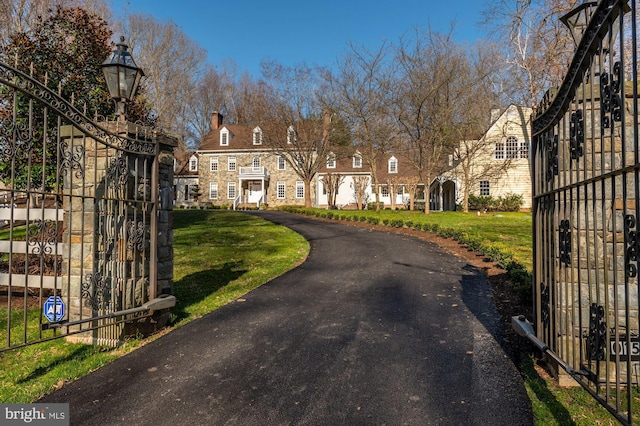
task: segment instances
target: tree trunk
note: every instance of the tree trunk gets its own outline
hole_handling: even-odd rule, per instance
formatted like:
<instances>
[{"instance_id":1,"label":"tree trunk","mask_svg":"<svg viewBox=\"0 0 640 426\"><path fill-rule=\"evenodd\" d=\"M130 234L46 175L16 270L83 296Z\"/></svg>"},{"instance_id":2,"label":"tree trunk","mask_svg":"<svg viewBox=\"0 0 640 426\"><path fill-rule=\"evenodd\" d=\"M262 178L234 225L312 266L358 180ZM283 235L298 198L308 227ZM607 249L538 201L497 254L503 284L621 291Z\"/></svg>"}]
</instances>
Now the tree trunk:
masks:
<instances>
[{"instance_id":1,"label":"tree trunk","mask_svg":"<svg viewBox=\"0 0 640 426\"><path fill-rule=\"evenodd\" d=\"M312 206L311 193L311 181L309 180L304 180L304 192L305 208L311 208Z\"/></svg>"}]
</instances>

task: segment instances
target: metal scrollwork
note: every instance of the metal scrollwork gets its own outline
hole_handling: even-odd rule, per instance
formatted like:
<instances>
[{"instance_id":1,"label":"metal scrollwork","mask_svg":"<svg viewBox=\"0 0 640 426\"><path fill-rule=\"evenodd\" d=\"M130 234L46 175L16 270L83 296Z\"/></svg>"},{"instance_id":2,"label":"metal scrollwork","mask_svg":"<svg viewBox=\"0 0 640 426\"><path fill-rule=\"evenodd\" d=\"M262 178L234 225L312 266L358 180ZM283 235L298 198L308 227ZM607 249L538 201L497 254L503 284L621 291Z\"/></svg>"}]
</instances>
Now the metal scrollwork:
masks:
<instances>
[{"instance_id":1,"label":"metal scrollwork","mask_svg":"<svg viewBox=\"0 0 640 426\"><path fill-rule=\"evenodd\" d=\"M548 329L550 322L550 290L549 286L544 283L540 283L541 291L541 316L540 314L541 321L545 329Z\"/></svg>"},{"instance_id":2,"label":"metal scrollwork","mask_svg":"<svg viewBox=\"0 0 640 426\"><path fill-rule=\"evenodd\" d=\"M85 154L85 148L81 145L74 145L70 147L68 141L64 140L60 142L60 175L65 176L70 173L71 170L75 170L75 177L80 178L84 178L84 170L82 164Z\"/></svg>"},{"instance_id":3,"label":"metal scrollwork","mask_svg":"<svg viewBox=\"0 0 640 426\"><path fill-rule=\"evenodd\" d=\"M0 61L0 83L16 89L46 104L68 120L75 127L82 130L93 138L114 148L125 149L138 154L151 155L155 153L155 142L147 142L116 135L112 135L108 130L95 123L82 112L77 109L62 97L53 92L44 85L28 75L5 64Z\"/></svg>"},{"instance_id":4,"label":"metal scrollwork","mask_svg":"<svg viewBox=\"0 0 640 426\"><path fill-rule=\"evenodd\" d=\"M128 224L128 232L127 249L129 252L133 252L136 250L141 253L144 249L144 237L145 225L143 221L138 222L130 221Z\"/></svg>"},{"instance_id":5,"label":"metal scrollwork","mask_svg":"<svg viewBox=\"0 0 640 426\"><path fill-rule=\"evenodd\" d=\"M613 122L620 122L622 118L622 100L620 94L622 74L622 70L620 62L615 62L613 69L613 73L602 73L600 77L601 114L601 130L612 128Z\"/></svg>"},{"instance_id":6,"label":"metal scrollwork","mask_svg":"<svg viewBox=\"0 0 640 426\"><path fill-rule=\"evenodd\" d=\"M639 236L636 230L636 219L634 215L626 215L624 219L625 240L626 244L625 257L625 273L628 278L633 278L637 276L637 263L640 245Z\"/></svg>"},{"instance_id":7,"label":"metal scrollwork","mask_svg":"<svg viewBox=\"0 0 640 426\"><path fill-rule=\"evenodd\" d=\"M562 220L560 224L559 231L559 258L560 262L566 265L571 265L571 226L569 220Z\"/></svg>"},{"instance_id":8,"label":"metal scrollwork","mask_svg":"<svg viewBox=\"0 0 640 426\"><path fill-rule=\"evenodd\" d=\"M577 159L584 155L584 143L585 139L584 130L584 121L583 114L582 110L578 110L571 114L570 127L570 154L572 159Z\"/></svg>"},{"instance_id":9,"label":"metal scrollwork","mask_svg":"<svg viewBox=\"0 0 640 426\"><path fill-rule=\"evenodd\" d=\"M112 159L109 165L106 174L106 178L109 186L115 189L122 189L126 184L128 180L129 174L128 161L126 155L120 155L122 156Z\"/></svg>"},{"instance_id":10,"label":"metal scrollwork","mask_svg":"<svg viewBox=\"0 0 640 426\"><path fill-rule=\"evenodd\" d=\"M603 307L594 303L590 307L589 326L589 330L587 338L587 356L590 361L600 361L605 359L606 337L606 329L605 312Z\"/></svg>"},{"instance_id":11,"label":"metal scrollwork","mask_svg":"<svg viewBox=\"0 0 640 426\"><path fill-rule=\"evenodd\" d=\"M85 279L81 286L81 295L84 301L85 306L90 307L95 310L102 309L109 309L111 304L110 299L111 289L99 272L86 274Z\"/></svg>"},{"instance_id":12,"label":"metal scrollwork","mask_svg":"<svg viewBox=\"0 0 640 426\"><path fill-rule=\"evenodd\" d=\"M57 241L57 231L56 227L57 223L53 221L45 221L39 220L33 222L28 225L28 245L34 249L29 252L38 255L48 255L52 254L54 245Z\"/></svg>"}]
</instances>

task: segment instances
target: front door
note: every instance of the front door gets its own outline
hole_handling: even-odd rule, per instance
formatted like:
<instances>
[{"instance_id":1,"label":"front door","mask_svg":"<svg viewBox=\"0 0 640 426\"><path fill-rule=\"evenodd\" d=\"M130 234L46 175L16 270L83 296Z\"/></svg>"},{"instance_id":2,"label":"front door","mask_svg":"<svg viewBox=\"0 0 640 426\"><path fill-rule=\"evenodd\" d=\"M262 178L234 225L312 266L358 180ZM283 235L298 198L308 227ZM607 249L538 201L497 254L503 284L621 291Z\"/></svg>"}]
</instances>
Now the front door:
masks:
<instances>
[{"instance_id":1,"label":"front door","mask_svg":"<svg viewBox=\"0 0 640 426\"><path fill-rule=\"evenodd\" d=\"M248 203L257 203L261 200L263 193L262 185L261 181L250 181L248 184Z\"/></svg>"}]
</instances>

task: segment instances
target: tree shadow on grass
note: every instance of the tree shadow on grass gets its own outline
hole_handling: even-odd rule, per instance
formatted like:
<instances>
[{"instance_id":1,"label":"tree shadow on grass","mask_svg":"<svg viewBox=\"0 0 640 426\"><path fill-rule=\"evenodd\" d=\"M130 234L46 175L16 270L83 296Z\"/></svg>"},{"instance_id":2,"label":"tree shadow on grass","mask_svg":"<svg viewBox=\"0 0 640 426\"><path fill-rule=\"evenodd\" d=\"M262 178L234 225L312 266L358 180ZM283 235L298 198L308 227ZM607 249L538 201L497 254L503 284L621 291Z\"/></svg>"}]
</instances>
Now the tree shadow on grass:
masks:
<instances>
[{"instance_id":1,"label":"tree shadow on grass","mask_svg":"<svg viewBox=\"0 0 640 426\"><path fill-rule=\"evenodd\" d=\"M174 294L177 299L176 305L172 310L176 322L180 321L188 316L186 308L203 300L210 295L219 290L249 271L245 268L242 268L244 262L228 262L218 269L211 269L200 271L186 276L174 283Z\"/></svg>"},{"instance_id":2,"label":"tree shadow on grass","mask_svg":"<svg viewBox=\"0 0 640 426\"><path fill-rule=\"evenodd\" d=\"M557 399L553 393L548 387L547 382L538 373L534 367L533 357L526 357L522 360L520 368L529 387L536 397L547 409L557 422L558 424L571 426L576 424L573 420L571 415L567 409Z\"/></svg>"},{"instance_id":3,"label":"tree shadow on grass","mask_svg":"<svg viewBox=\"0 0 640 426\"><path fill-rule=\"evenodd\" d=\"M37 379L51 372L56 366L70 362L78 363L87 358L88 358L96 353L96 346L90 345L81 345L75 349L70 353L66 355L57 357L52 360L46 365L42 365L37 367L26 376L16 381L17 384L24 384ZM111 348L107 348L107 350L111 350ZM103 350L101 347L99 350Z\"/></svg>"}]
</instances>

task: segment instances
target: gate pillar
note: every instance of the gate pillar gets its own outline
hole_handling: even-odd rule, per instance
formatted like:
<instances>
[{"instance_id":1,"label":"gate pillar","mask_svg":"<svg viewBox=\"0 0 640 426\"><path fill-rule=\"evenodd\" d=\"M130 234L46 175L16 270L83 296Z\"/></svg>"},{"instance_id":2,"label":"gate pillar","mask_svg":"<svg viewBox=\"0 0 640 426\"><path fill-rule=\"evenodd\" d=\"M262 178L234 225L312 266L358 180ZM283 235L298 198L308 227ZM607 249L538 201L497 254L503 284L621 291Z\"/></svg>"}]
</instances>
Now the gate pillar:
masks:
<instances>
[{"instance_id":1,"label":"gate pillar","mask_svg":"<svg viewBox=\"0 0 640 426\"><path fill-rule=\"evenodd\" d=\"M62 185L61 192L64 209L63 262L64 285L61 291L67 303L68 340L92 344L116 345L126 336L148 333L166 324L171 317L167 309L157 312L146 310L145 304L161 295L171 294L173 285L173 256L172 251L173 149L177 144L173 138L140 128L130 123L117 122L106 124L109 132L102 141L87 135L75 127L66 126L61 129L60 157L67 163L60 168Z\"/></svg>"}]
</instances>

